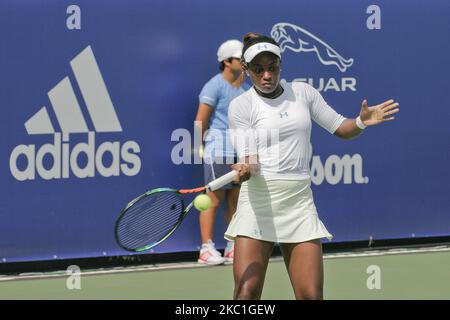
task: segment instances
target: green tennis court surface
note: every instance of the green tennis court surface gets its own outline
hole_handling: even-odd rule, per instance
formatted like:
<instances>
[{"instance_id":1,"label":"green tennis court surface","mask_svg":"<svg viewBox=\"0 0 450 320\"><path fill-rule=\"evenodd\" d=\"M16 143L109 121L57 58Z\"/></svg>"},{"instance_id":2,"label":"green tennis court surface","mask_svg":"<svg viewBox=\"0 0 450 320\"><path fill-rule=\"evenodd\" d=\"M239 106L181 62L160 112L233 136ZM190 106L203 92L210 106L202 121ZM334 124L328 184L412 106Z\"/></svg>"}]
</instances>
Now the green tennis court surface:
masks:
<instances>
[{"instance_id":1,"label":"green tennis court surface","mask_svg":"<svg viewBox=\"0 0 450 320\"><path fill-rule=\"evenodd\" d=\"M0 299L161 299L165 300L188 299L231 299L233 290L232 266L198 267L194 264L172 264L161 266L146 266L131 268L121 268L97 270L82 270L80 290L68 290L66 284L68 277L64 272L39 275L23 275L19 277L0 277ZM450 299L450 248L438 248L433 250L403 250L369 253L356 256L352 254L326 255L324 260L325 274L325 299ZM275 258L270 261L262 299L294 299L285 267L281 259ZM373 270L379 270L379 282L375 282ZM382 288L368 289L368 278L370 286L378 283Z\"/></svg>"}]
</instances>

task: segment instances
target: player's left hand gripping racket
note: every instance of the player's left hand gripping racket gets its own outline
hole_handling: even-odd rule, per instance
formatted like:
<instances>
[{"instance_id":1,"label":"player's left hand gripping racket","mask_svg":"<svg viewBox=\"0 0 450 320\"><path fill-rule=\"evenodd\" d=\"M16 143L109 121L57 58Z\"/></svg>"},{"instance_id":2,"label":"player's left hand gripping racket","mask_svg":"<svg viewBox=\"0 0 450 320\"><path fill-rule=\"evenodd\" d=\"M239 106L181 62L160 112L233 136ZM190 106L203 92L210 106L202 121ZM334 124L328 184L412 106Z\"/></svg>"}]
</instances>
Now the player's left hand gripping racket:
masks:
<instances>
[{"instance_id":1,"label":"player's left hand gripping racket","mask_svg":"<svg viewBox=\"0 0 450 320\"><path fill-rule=\"evenodd\" d=\"M203 187L192 189L184 189L178 190L167 188L160 188L151 190L141 195L130 202L121 212L116 221L115 228L115 238L120 247L128 251L139 252L153 248L168 238L180 225L193 205L193 201L185 208L182 195L189 194L214 191L219 189L232 181L238 173L234 170L211 182L207 185Z\"/></svg>"}]
</instances>

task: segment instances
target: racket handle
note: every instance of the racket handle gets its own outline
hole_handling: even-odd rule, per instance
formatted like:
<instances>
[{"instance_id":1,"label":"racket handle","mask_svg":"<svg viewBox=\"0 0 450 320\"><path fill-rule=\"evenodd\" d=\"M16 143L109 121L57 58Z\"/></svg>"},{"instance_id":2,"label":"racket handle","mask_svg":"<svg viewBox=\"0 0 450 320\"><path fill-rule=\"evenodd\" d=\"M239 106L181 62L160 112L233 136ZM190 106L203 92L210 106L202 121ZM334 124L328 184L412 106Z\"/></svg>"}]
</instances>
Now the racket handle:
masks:
<instances>
[{"instance_id":1,"label":"racket handle","mask_svg":"<svg viewBox=\"0 0 450 320\"><path fill-rule=\"evenodd\" d=\"M214 191L219 189L228 184L232 182L234 178L238 173L236 170L232 170L232 171L228 173L209 183L206 187L209 191Z\"/></svg>"}]
</instances>

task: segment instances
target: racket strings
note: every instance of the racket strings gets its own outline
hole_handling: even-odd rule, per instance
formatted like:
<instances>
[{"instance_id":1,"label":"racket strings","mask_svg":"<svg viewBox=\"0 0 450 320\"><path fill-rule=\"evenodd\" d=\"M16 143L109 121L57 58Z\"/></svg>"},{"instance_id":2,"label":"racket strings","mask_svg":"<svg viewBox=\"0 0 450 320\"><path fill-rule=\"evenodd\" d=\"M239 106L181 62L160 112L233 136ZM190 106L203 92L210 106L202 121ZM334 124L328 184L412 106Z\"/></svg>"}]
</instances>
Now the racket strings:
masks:
<instances>
[{"instance_id":1,"label":"racket strings","mask_svg":"<svg viewBox=\"0 0 450 320\"><path fill-rule=\"evenodd\" d=\"M172 212L167 216L164 216L164 213L168 212L163 204L158 202L149 204L150 203L142 203L145 201L141 201L141 203L128 211L127 219L129 223L124 224L125 228L124 231L131 231L133 236L139 240L144 239L148 239L149 237L158 238L160 237L161 233L165 233L167 229L169 229L178 221L178 216Z\"/></svg>"},{"instance_id":2,"label":"racket strings","mask_svg":"<svg viewBox=\"0 0 450 320\"><path fill-rule=\"evenodd\" d=\"M151 199L143 199L136 205L129 209L123 218L118 230L121 242L128 248L133 249L143 247L158 241L174 228L178 221L181 208L181 203L175 204L169 198L169 203L165 203L168 199L164 196L165 200L158 196L159 200L154 201Z\"/></svg>"},{"instance_id":3,"label":"racket strings","mask_svg":"<svg viewBox=\"0 0 450 320\"><path fill-rule=\"evenodd\" d=\"M183 203L181 198L176 192L169 191L155 193L144 197L127 209L121 217L118 223L116 231L119 242L126 248L134 250L155 244L162 239L175 228L179 221L183 210Z\"/></svg>"}]
</instances>

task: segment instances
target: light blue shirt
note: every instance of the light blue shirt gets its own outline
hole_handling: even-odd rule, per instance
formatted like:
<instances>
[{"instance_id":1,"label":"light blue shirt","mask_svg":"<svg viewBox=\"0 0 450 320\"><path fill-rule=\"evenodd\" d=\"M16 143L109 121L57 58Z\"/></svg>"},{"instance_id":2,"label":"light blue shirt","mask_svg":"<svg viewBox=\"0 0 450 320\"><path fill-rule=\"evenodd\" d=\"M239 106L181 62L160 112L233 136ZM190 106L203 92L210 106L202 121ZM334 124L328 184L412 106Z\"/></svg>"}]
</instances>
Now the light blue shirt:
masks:
<instances>
[{"instance_id":1,"label":"light blue shirt","mask_svg":"<svg viewBox=\"0 0 450 320\"><path fill-rule=\"evenodd\" d=\"M235 156L235 152L231 140L230 136L227 132L228 126L228 110L230 102L235 98L250 88L248 84L244 82L238 89L226 81L221 72L208 81L204 86L199 96L200 103L206 104L213 108L213 112L209 120L209 130L205 138L204 157L222 157Z\"/></svg>"}]
</instances>

